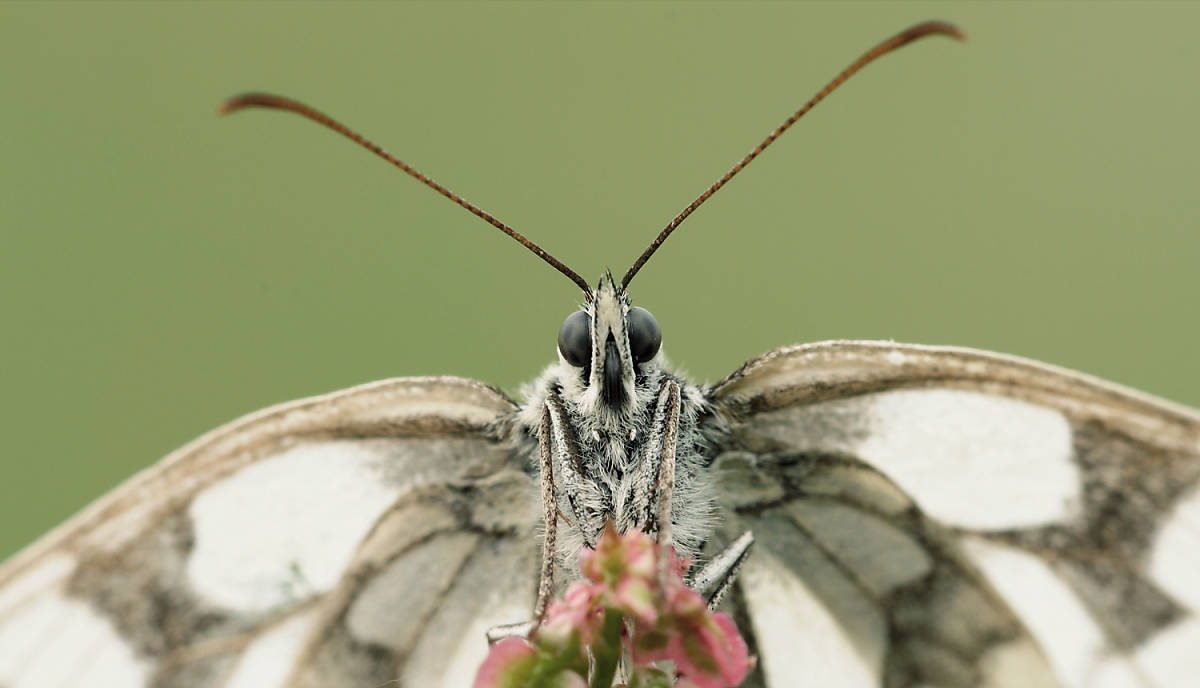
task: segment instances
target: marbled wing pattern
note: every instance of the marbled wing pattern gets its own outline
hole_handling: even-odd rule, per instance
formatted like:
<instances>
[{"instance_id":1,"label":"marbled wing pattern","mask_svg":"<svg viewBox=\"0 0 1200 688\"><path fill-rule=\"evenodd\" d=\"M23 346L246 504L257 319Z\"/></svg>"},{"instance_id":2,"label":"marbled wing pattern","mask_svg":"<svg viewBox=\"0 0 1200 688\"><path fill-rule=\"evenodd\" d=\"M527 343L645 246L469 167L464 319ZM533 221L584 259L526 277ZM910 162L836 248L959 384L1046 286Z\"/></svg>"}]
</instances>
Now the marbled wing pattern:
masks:
<instances>
[{"instance_id":1,"label":"marbled wing pattern","mask_svg":"<svg viewBox=\"0 0 1200 688\"><path fill-rule=\"evenodd\" d=\"M751 686L1188 686L1200 671L1200 415L1082 375L1010 357L968 350L865 342L832 342L779 350L754 360L713 388L714 405L729 418L732 433L713 466L725 509L724 539L751 528L757 541L732 602L749 629L762 660Z\"/></svg>"},{"instance_id":2,"label":"marbled wing pattern","mask_svg":"<svg viewBox=\"0 0 1200 688\"><path fill-rule=\"evenodd\" d=\"M207 434L125 484L0 569L0 685L9 688L71 686L377 686L399 678L400 685L466 686L486 652L485 629L529 614L537 580L537 486L508 441L515 404L487 385L454 378L415 378L380 382L263 411Z\"/></svg>"},{"instance_id":3,"label":"marbled wing pattern","mask_svg":"<svg viewBox=\"0 0 1200 688\"><path fill-rule=\"evenodd\" d=\"M757 541L726 604L760 657L749 686L1190 686L1200 673L1200 419L1194 412L1067 371L985 352L881 343L833 342L783 349L759 357L710 389L679 382L695 453L718 498L717 524L699 559L748 529ZM486 384L453 378L416 378L380 382L259 412L204 436L138 476L0 568L0 687L107 686L465 686L485 651L484 630L527 618L536 594L542 513L526 411ZM655 428L656 405L648 404L648 427Z\"/></svg>"}]
</instances>

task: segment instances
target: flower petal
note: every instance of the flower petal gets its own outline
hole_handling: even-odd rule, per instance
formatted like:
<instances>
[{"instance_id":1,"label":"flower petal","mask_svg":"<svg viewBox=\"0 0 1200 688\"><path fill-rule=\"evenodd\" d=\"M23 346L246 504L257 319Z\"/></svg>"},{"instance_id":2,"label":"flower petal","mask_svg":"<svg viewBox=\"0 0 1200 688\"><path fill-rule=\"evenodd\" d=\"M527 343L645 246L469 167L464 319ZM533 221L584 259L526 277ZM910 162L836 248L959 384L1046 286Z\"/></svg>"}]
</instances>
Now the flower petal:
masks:
<instances>
[{"instance_id":1,"label":"flower petal","mask_svg":"<svg viewBox=\"0 0 1200 688\"><path fill-rule=\"evenodd\" d=\"M706 619L701 624L677 627L669 642L667 654L675 663L681 675L692 681L699 688L727 688L739 684L744 678L750 667L747 647L732 620L726 614L718 613Z\"/></svg>"},{"instance_id":2,"label":"flower petal","mask_svg":"<svg viewBox=\"0 0 1200 688\"><path fill-rule=\"evenodd\" d=\"M751 666L747 646L732 619L724 613L713 614L713 620L720 630L722 638L722 651L716 653L717 658L721 673L730 686L735 686L742 682Z\"/></svg>"},{"instance_id":3,"label":"flower petal","mask_svg":"<svg viewBox=\"0 0 1200 688\"><path fill-rule=\"evenodd\" d=\"M536 656L534 648L524 638L513 636L502 640L491 647L487 656L479 668L472 686L476 688L519 688L527 684L528 673L533 666Z\"/></svg>"}]
</instances>

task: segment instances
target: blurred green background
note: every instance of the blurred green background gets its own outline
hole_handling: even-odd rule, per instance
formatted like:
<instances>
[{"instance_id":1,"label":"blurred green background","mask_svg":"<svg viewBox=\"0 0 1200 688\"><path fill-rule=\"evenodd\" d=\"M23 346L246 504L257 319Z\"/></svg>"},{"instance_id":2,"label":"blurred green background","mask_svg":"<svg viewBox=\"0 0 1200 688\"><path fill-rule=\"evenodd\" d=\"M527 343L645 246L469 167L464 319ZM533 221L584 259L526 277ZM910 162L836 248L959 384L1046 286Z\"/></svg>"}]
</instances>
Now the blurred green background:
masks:
<instances>
[{"instance_id":1,"label":"blurred green background","mask_svg":"<svg viewBox=\"0 0 1200 688\"><path fill-rule=\"evenodd\" d=\"M634 300L657 314L671 358L698 379L716 380L751 356L784 344L834 338L878 338L990 348L1068 366L1192 405L1200 404L1197 310L1200 176L1198 4L466 4L20 4L0 3L3 106L0 110L0 292L3 303L3 453L0 457L0 557L7 555L136 471L206 430L265 405L389 376L451 374L481 378L513 392L554 357L556 328L580 298L575 287L508 238L352 145L294 116L258 111L220 119L213 110L223 97L254 88L285 93L326 110L520 230L594 282L606 266L621 273L662 225L830 77L873 43L921 19L959 22L971 40L927 39L873 65L833 96L688 221L632 284Z\"/></svg>"}]
</instances>

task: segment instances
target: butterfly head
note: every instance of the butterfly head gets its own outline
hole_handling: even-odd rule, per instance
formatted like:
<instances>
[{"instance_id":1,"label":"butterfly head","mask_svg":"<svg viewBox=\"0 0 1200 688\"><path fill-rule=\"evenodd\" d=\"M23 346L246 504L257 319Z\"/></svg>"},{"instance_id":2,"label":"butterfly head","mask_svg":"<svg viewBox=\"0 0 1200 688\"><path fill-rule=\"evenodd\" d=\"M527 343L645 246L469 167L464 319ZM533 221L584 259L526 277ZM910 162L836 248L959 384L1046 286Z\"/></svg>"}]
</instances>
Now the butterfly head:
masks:
<instances>
[{"instance_id":1,"label":"butterfly head","mask_svg":"<svg viewBox=\"0 0 1200 688\"><path fill-rule=\"evenodd\" d=\"M636 401L638 381L648 372L658 369L662 335L656 319L644 308L631 306L626 292L606 273L581 309L571 314L564 320L558 335L558 353L569 377L573 375L578 383L579 400L583 406L602 408L619 413L629 408Z\"/></svg>"}]
</instances>

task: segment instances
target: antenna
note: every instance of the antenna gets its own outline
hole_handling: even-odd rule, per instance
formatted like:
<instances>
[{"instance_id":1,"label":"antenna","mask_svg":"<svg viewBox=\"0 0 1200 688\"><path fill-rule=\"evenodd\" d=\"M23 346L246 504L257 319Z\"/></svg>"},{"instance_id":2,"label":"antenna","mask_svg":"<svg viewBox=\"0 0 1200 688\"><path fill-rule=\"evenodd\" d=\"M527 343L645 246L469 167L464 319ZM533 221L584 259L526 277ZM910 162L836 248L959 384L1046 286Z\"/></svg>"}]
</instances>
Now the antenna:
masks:
<instances>
[{"instance_id":1,"label":"antenna","mask_svg":"<svg viewBox=\"0 0 1200 688\"><path fill-rule=\"evenodd\" d=\"M674 218L658 235L638 258L622 279L621 288L625 289L636 274L678 226L703 203L744 168L799 119L858 71L876 59L909 43L929 35L944 35L960 40L965 40L965 33L953 25L945 22L931 21L913 26L880 43L868 51L841 72L799 109L776 128L761 142Z\"/></svg>"},{"instance_id":2,"label":"antenna","mask_svg":"<svg viewBox=\"0 0 1200 688\"><path fill-rule=\"evenodd\" d=\"M293 112L318 123L346 137L392 164L511 237L573 281L590 297L591 289L584 279L523 235L404 162L391 155L378 146L332 118L310 107L289 98L263 93L248 93L228 99L219 107L218 113L223 115L252 107L259 107Z\"/></svg>"}]
</instances>

